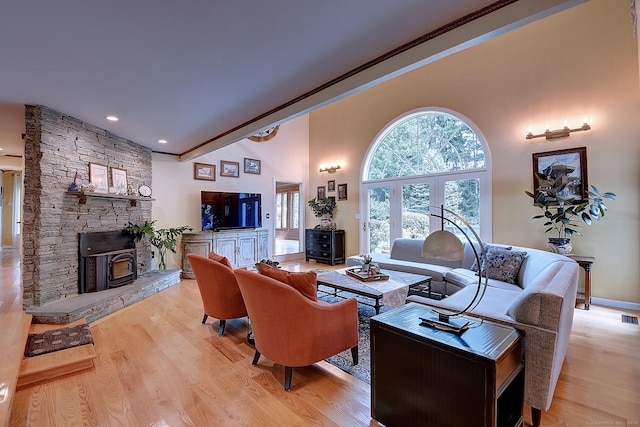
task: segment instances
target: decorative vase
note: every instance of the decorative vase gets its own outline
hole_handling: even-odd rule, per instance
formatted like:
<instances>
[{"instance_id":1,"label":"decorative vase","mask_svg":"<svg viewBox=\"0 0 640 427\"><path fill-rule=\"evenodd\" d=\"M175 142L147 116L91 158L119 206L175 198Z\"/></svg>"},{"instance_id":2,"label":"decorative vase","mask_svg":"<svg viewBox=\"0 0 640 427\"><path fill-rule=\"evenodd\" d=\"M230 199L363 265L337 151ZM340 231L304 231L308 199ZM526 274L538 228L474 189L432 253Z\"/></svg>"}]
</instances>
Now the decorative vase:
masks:
<instances>
[{"instance_id":1,"label":"decorative vase","mask_svg":"<svg viewBox=\"0 0 640 427\"><path fill-rule=\"evenodd\" d=\"M320 223L321 229L326 230L331 230L332 221L330 219L324 218L320 220Z\"/></svg>"},{"instance_id":2,"label":"decorative vase","mask_svg":"<svg viewBox=\"0 0 640 427\"><path fill-rule=\"evenodd\" d=\"M547 246L552 252L564 255L569 255L573 247L574 246L570 243L570 239L566 238L549 238L548 241Z\"/></svg>"},{"instance_id":3,"label":"decorative vase","mask_svg":"<svg viewBox=\"0 0 640 427\"><path fill-rule=\"evenodd\" d=\"M163 271L162 272L166 271L167 267L165 258L166 252L165 250L158 249L159 255L159 271Z\"/></svg>"},{"instance_id":4,"label":"decorative vase","mask_svg":"<svg viewBox=\"0 0 640 427\"><path fill-rule=\"evenodd\" d=\"M368 274L370 270L371 264L372 263L363 263L362 266L361 271L364 273Z\"/></svg>"}]
</instances>

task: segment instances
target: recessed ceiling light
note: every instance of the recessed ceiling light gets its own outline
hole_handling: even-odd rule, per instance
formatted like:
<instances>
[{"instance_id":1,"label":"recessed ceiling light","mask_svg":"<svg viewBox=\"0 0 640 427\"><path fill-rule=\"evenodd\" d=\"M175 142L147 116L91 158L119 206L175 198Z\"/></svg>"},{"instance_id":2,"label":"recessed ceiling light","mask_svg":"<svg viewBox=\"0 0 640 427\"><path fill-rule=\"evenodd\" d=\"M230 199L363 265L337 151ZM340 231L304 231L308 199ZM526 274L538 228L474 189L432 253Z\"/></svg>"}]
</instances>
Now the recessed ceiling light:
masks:
<instances>
[{"instance_id":1,"label":"recessed ceiling light","mask_svg":"<svg viewBox=\"0 0 640 427\"><path fill-rule=\"evenodd\" d=\"M157 142L161 144L166 144L167 142L167 140L163 139L159 139Z\"/></svg>"},{"instance_id":2,"label":"recessed ceiling light","mask_svg":"<svg viewBox=\"0 0 640 427\"><path fill-rule=\"evenodd\" d=\"M118 117L117 117L113 115L110 115L106 116L106 119L110 121L114 121L115 122L119 120Z\"/></svg>"}]
</instances>

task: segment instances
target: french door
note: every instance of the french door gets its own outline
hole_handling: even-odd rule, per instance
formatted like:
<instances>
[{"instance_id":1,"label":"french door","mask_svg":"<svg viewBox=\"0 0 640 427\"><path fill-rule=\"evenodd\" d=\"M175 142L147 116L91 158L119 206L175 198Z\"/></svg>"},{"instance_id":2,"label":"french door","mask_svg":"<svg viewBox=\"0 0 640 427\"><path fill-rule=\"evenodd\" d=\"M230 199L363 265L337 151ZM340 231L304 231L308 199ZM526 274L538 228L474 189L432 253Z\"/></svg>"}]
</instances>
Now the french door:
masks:
<instances>
[{"instance_id":1,"label":"french door","mask_svg":"<svg viewBox=\"0 0 640 427\"><path fill-rule=\"evenodd\" d=\"M417 177L362 183L361 233L362 251L373 253L388 253L394 240L401 237L425 239L431 230L438 230L442 227L440 219L428 214L437 212L437 207L442 205L462 216L474 229L480 235L490 232L490 225L481 227L481 219L486 217L486 207L482 206L481 197L483 193L481 175L467 172L424 177ZM445 228L457 231L454 226L445 223Z\"/></svg>"}]
</instances>

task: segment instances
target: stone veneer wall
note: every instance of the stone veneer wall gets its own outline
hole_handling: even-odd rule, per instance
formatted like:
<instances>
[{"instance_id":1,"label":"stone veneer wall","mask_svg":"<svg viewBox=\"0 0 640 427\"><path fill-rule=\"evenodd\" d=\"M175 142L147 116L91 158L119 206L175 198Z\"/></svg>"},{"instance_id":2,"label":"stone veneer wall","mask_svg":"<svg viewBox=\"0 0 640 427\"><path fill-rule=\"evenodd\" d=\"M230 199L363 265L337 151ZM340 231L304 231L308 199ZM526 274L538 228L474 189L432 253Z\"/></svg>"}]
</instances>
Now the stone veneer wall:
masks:
<instances>
[{"instance_id":1,"label":"stone veneer wall","mask_svg":"<svg viewBox=\"0 0 640 427\"><path fill-rule=\"evenodd\" d=\"M109 181L112 167L127 170L127 178L130 188L137 189L142 183L151 184L152 173L151 150L92 125L43 106L25 106L26 137L25 142L24 199L24 211L22 221L23 252L22 259L23 304L25 308L38 306L70 296L78 294L79 233L84 232L122 230L130 221L139 224L151 219L151 201L139 201L136 207L131 206L128 200L88 198L85 204L79 204L77 196L65 194L73 180L76 171L83 176L82 183L89 183L89 162L103 164L109 168ZM151 256L149 244L138 243L138 265L148 265Z\"/></svg>"}]
</instances>

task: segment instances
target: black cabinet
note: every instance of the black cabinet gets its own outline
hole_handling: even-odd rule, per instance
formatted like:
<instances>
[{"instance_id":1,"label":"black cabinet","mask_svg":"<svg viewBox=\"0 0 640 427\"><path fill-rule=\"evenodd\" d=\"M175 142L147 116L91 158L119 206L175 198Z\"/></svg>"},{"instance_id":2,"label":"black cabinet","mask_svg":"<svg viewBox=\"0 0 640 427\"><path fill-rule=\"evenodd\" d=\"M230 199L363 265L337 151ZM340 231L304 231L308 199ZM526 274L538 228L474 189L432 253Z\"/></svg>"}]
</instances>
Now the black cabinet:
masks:
<instances>
[{"instance_id":1,"label":"black cabinet","mask_svg":"<svg viewBox=\"0 0 640 427\"><path fill-rule=\"evenodd\" d=\"M523 426L524 368L522 334L512 327L477 320L460 336L421 325L420 317L433 316L428 307L410 303L371 318L371 357L372 417L387 426L496 427Z\"/></svg>"},{"instance_id":2,"label":"black cabinet","mask_svg":"<svg viewBox=\"0 0 640 427\"><path fill-rule=\"evenodd\" d=\"M332 230L306 229L305 235L306 249L306 261L313 260L318 262L332 265L345 263L345 234L344 230Z\"/></svg>"}]
</instances>

